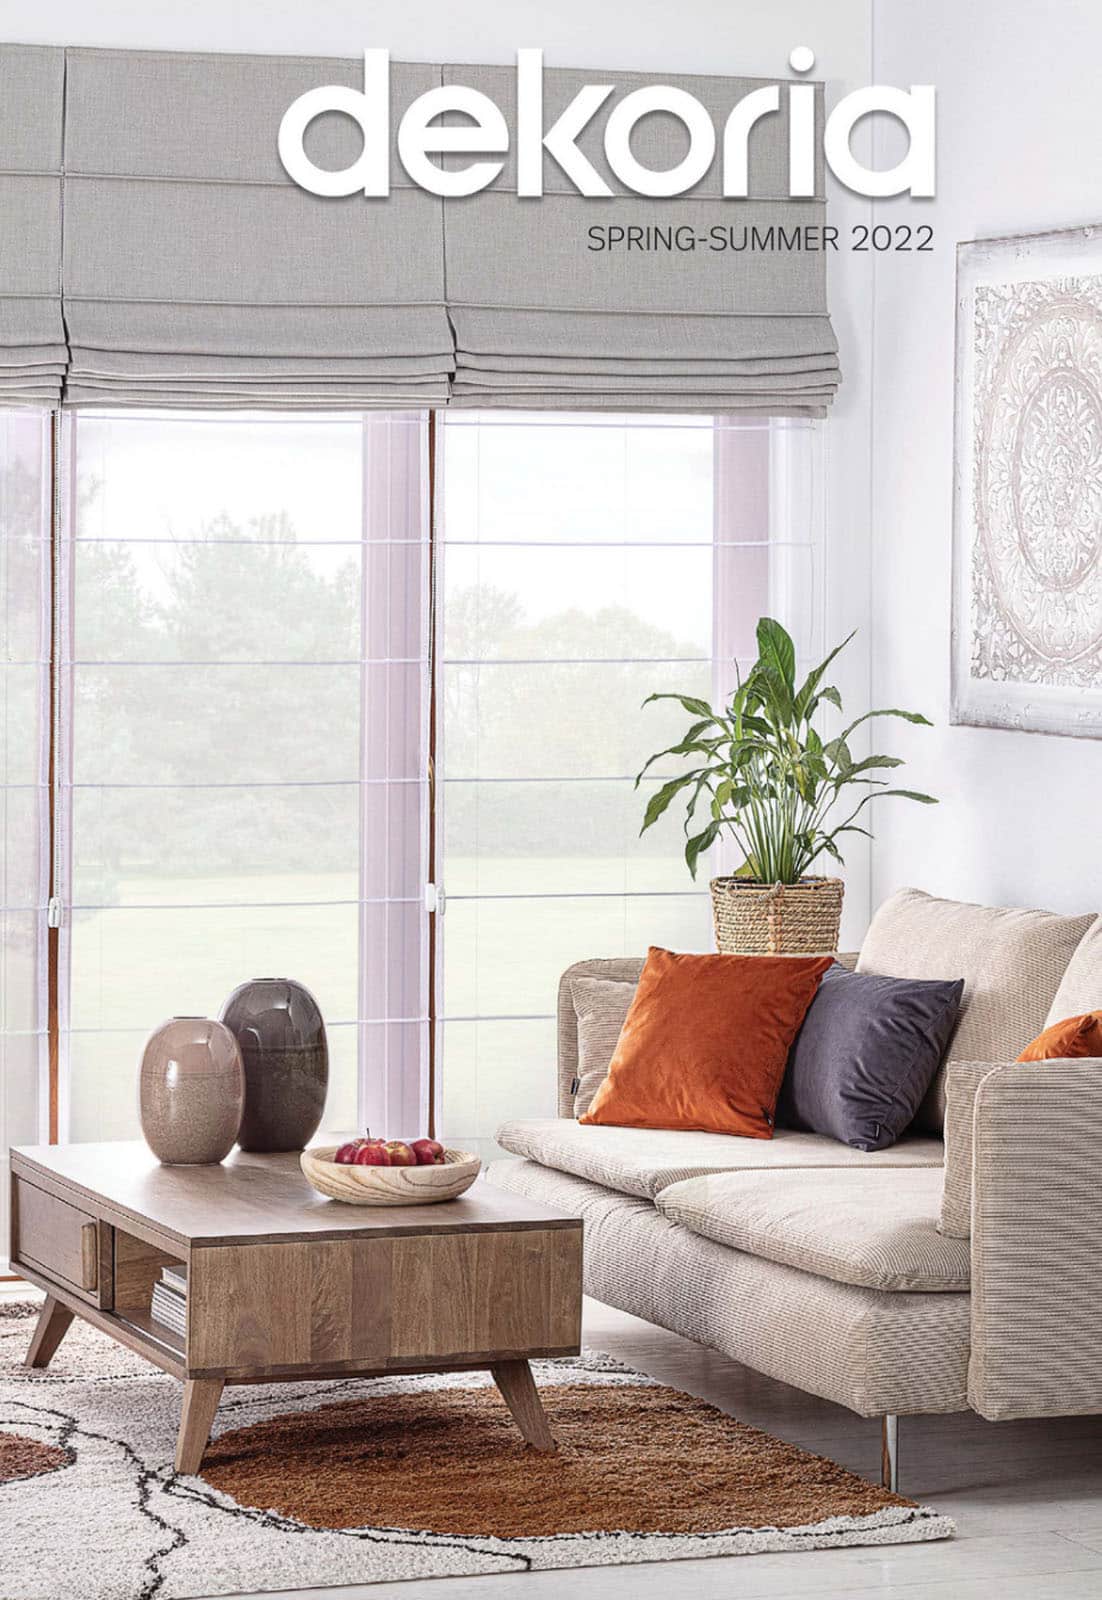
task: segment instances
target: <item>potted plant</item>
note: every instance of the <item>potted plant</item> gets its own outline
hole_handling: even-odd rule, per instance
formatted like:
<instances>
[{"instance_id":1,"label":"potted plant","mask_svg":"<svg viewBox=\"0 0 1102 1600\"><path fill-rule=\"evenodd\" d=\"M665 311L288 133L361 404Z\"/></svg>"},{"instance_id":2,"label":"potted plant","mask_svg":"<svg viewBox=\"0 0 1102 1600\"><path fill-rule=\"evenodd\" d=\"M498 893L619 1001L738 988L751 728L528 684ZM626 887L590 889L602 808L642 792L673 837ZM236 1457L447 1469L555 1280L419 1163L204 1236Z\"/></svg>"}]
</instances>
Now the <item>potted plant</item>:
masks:
<instances>
[{"instance_id":1,"label":"potted plant","mask_svg":"<svg viewBox=\"0 0 1102 1600\"><path fill-rule=\"evenodd\" d=\"M810 875L809 869L825 855L843 864L841 840L849 833L871 834L856 820L875 797L898 796L926 804L937 803L930 795L889 787L881 772L903 765L901 758L874 754L855 761L848 742L857 728L874 717L890 716L930 727L923 714L894 709L868 711L827 739L814 724L824 705L843 711L839 690L823 680L828 667L854 636L842 641L797 687L795 649L788 632L767 616L757 623L758 658L720 713L702 699L682 694L654 694L645 701L676 699L693 720L680 742L650 757L636 780L636 787L655 762L671 756L692 760L692 767L662 784L646 805L641 833L651 827L679 794L687 795L685 860L694 879L700 857L726 830L739 846L745 862L736 875L711 881L717 948L730 953L818 953L837 949L843 891L841 879ZM699 809L708 820L694 832Z\"/></svg>"}]
</instances>

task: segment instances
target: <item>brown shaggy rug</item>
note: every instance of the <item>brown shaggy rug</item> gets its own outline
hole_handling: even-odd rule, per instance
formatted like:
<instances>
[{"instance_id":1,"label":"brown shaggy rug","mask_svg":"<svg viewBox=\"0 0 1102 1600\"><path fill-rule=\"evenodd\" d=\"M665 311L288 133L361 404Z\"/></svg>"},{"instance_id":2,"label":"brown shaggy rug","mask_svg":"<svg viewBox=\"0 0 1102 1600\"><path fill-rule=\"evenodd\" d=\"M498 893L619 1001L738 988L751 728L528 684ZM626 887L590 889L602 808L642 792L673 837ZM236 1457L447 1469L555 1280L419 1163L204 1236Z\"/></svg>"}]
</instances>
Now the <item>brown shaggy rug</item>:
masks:
<instances>
[{"instance_id":1,"label":"brown shaggy rug","mask_svg":"<svg viewBox=\"0 0 1102 1600\"><path fill-rule=\"evenodd\" d=\"M19 1304L0 1308L0 1592L4 1600L169 1600L439 1577L928 1541L952 1534L950 1519L892 1495L820 1458L798 1450L591 1351L577 1359L534 1363L535 1376L561 1448L545 1458L523 1444L487 1372L230 1388L219 1408L201 1476L179 1477L171 1465L181 1403L180 1384L78 1320L45 1372L22 1366L36 1308Z\"/></svg>"},{"instance_id":2,"label":"brown shaggy rug","mask_svg":"<svg viewBox=\"0 0 1102 1600\"><path fill-rule=\"evenodd\" d=\"M450 1389L358 1399L279 1416L222 1434L208 1450L201 1472L206 1481L242 1505L269 1508L316 1528L414 1527L438 1533L501 1539L545 1537L604 1529L633 1533L704 1534L726 1527L800 1527L914 1504L828 1461L749 1427L704 1402L664 1386L602 1387L589 1383L565 1383L543 1391L546 1409L560 1449L544 1456L525 1445L495 1389Z\"/></svg>"}]
</instances>

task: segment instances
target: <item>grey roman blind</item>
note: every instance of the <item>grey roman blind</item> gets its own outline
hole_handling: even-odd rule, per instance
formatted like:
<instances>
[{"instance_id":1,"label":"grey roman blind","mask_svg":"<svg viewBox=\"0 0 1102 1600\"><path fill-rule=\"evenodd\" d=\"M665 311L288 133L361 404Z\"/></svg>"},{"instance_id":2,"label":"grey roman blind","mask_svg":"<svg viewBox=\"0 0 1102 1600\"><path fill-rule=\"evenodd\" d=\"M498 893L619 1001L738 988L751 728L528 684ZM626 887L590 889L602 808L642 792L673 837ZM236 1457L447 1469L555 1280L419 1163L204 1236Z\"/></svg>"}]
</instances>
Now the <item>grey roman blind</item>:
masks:
<instances>
[{"instance_id":1,"label":"grey roman blind","mask_svg":"<svg viewBox=\"0 0 1102 1600\"><path fill-rule=\"evenodd\" d=\"M440 200L413 186L395 162L392 194L387 202L314 197L289 180L277 156L280 117L296 97L324 83L363 87L363 61L93 50L68 50L64 166L64 290L71 354L66 403L290 409L431 406L446 402L454 350L444 305ZM345 167L358 157L363 140L349 119L333 115L315 120L306 149L320 166ZM392 102L397 109L441 81L436 67L394 65Z\"/></svg>"},{"instance_id":2,"label":"grey roman blind","mask_svg":"<svg viewBox=\"0 0 1102 1600\"><path fill-rule=\"evenodd\" d=\"M61 183L64 73L64 51L52 48L0 45L0 404L56 404L60 396L67 356L61 297Z\"/></svg>"},{"instance_id":3,"label":"grey roman blind","mask_svg":"<svg viewBox=\"0 0 1102 1600\"><path fill-rule=\"evenodd\" d=\"M818 88L817 197L792 201L788 194L788 112L783 91L780 110L759 122L749 138L749 199L722 198L720 155L724 123L735 102L762 84L756 80L593 71L547 70L544 76L544 127L548 127L585 83L615 84L615 90L576 143L614 194L609 198L583 198L545 151L543 198L518 199L513 156L493 186L477 196L448 201L445 212L446 295L457 342L453 405L567 409L742 411L821 416L840 381L837 347L827 310L824 251L783 248L778 229L792 240L800 229L821 227L825 220L821 147L822 86ZM605 159L603 135L609 112L630 91L657 81L685 89L706 107L717 130L717 156L710 172L688 193L668 200L640 197L620 183ZM688 134L676 119L657 112L637 123L632 151L644 166L659 171L675 166L688 151ZM445 83L465 83L490 95L515 127L515 79L508 68L444 67ZM646 249L589 250L590 229L635 228ZM657 231L675 230L688 248L666 248Z\"/></svg>"},{"instance_id":4,"label":"grey roman blind","mask_svg":"<svg viewBox=\"0 0 1102 1600\"><path fill-rule=\"evenodd\" d=\"M488 93L516 130L514 69L391 63L391 194L387 199L319 198L295 186L278 161L277 136L282 115L300 94L327 84L363 88L362 60L0 46L0 403L321 410L442 406L823 414L839 382L838 352L826 304L822 140L816 137L816 196L793 200L788 195L788 94L749 137L749 199L723 198L720 154L727 115L760 80L554 69L544 72L544 130L585 84L612 84L613 92L576 142L612 195L586 198L545 151L543 198L517 196L515 149L490 188L469 198L442 200L412 183L396 156L395 124L415 97L445 82ZM685 90L705 107L717 132L717 160L691 192L669 199L642 197L625 188L604 158L604 131L610 112L633 90L661 81ZM306 151L321 168L344 169L360 156L363 136L351 119L330 112L309 125ZM636 124L631 151L651 171L678 165L689 136L677 118L655 112Z\"/></svg>"}]
</instances>

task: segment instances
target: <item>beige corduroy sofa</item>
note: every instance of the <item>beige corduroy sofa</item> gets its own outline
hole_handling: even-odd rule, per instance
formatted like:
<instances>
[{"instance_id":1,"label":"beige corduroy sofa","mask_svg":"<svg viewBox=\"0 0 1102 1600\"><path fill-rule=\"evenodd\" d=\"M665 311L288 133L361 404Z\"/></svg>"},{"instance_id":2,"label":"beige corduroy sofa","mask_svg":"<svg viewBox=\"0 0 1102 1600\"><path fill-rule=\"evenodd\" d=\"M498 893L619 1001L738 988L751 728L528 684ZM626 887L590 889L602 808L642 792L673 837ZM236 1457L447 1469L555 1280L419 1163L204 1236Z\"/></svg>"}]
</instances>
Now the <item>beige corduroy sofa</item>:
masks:
<instances>
[{"instance_id":1,"label":"beige corduroy sofa","mask_svg":"<svg viewBox=\"0 0 1102 1600\"><path fill-rule=\"evenodd\" d=\"M573 983L580 976L636 983L642 959L585 960L566 971L559 987L558 1119L507 1122L497 1136L509 1156L491 1164L490 1181L585 1218L587 1293L865 1416L884 1417L885 1480L895 1482L897 1416L972 1408L988 1419L1102 1412L1102 1060L1011 1064L1047 1023L1102 1006L1102 920L964 905L905 889L882 905L856 958L858 971L966 980L961 1013L944 1068L908 1136L887 1151L866 1154L811 1133L778 1128L772 1140L581 1125L574 1114L580 1050ZM943 1232L947 1137L951 1196L964 1223Z\"/></svg>"}]
</instances>

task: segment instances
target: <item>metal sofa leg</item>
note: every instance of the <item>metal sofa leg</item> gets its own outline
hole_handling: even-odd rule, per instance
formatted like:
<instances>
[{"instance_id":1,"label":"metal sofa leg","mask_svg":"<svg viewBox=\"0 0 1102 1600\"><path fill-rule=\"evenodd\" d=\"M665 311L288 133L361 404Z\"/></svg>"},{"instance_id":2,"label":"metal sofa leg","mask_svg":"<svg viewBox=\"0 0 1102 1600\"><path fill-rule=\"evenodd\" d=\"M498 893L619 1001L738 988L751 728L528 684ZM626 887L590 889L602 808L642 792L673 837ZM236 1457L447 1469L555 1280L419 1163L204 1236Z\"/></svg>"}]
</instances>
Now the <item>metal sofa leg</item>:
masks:
<instances>
[{"instance_id":1,"label":"metal sofa leg","mask_svg":"<svg viewBox=\"0 0 1102 1600\"><path fill-rule=\"evenodd\" d=\"M883 1487L893 1492L898 1492L899 1478L898 1433L898 1416L894 1414L885 1414L882 1419L882 1438L881 1481Z\"/></svg>"}]
</instances>

